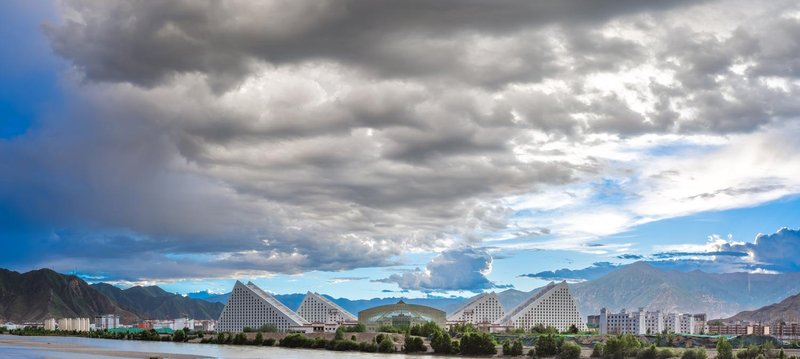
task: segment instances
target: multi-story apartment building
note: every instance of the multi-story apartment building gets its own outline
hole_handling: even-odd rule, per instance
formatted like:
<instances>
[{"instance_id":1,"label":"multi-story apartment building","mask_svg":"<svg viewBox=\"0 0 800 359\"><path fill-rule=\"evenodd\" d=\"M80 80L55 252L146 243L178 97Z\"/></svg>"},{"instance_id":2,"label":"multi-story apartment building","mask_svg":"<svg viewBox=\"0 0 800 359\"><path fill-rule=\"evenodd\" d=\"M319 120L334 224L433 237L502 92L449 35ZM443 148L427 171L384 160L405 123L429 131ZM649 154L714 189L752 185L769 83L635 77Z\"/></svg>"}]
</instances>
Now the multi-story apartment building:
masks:
<instances>
[{"instance_id":1,"label":"multi-story apartment building","mask_svg":"<svg viewBox=\"0 0 800 359\"><path fill-rule=\"evenodd\" d=\"M696 315L670 313L665 315L662 311L645 311L643 307L634 312L629 312L624 309L617 313L610 313L607 308L603 308L599 317L599 330L601 335L612 334L630 334L639 335L654 334L666 332L692 334L696 333L695 319Z\"/></svg>"},{"instance_id":2,"label":"multi-story apartment building","mask_svg":"<svg viewBox=\"0 0 800 359\"><path fill-rule=\"evenodd\" d=\"M104 315L95 316L94 320L95 328L98 330L112 329L120 327L120 319L118 315L114 314L108 314Z\"/></svg>"},{"instance_id":3,"label":"multi-story apartment building","mask_svg":"<svg viewBox=\"0 0 800 359\"><path fill-rule=\"evenodd\" d=\"M58 329L64 331L77 331L81 332L90 330L90 322L89 318L63 318L58 320Z\"/></svg>"}]
</instances>

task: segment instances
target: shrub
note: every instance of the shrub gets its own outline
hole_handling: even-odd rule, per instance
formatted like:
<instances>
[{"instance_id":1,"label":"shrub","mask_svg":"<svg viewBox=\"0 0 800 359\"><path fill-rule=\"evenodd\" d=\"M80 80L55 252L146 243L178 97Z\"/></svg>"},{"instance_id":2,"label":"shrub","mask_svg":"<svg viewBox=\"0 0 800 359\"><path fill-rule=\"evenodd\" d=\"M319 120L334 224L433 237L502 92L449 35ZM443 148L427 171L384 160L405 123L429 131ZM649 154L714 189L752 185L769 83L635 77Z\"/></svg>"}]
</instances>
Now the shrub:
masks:
<instances>
[{"instance_id":1,"label":"shrub","mask_svg":"<svg viewBox=\"0 0 800 359\"><path fill-rule=\"evenodd\" d=\"M579 345L573 342L564 342L561 347L558 356L559 359L580 359L581 349Z\"/></svg>"},{"instance_id":2,"label":"shrub","mask_svg":"<svg viewBox=\"0 0 800 359\"><path fill-rule=\"evenodd\" d=\"M268 338L264 340L263 345L266 346L274 346L276 342L276 339L272 338Z\"/></svg>"},{"instance_id":3,"label":"shrub","mask_svg":"<svg viewBox=\"0 0 800 359\"><path fill-rule=\"evenodd\" d=\"M338 351L355 351L360 349L359 345L357 342L349 340L344 340L336 341L335 339L334 343L333 350Z\"/></svg>"},{"instance_id":4,"label":"shrub","mask_svg":"<svg viewBox=\"0 0 800 359\"><path fill-rule=\"evenodd\" d=\"M334 340L343 340L344 338L344 331L342 327L341 326L337 328L335 333Z\"/></svg>"},{"instance_id":5,"label":"shrub","mask_svg":"<svg viewBox=\"0 0 800 359\"><path fill-rule=\"evenodd\" d=\"M387 335L382 338L378 345L378 351L382 353L393 353L395 352L395 348L394 343L390 336Z\"/></svg>"},{"instance_id":6,"label":"shrub","mask_svg":"<svg viewBox=\"0 0 800 359\"><path fill-rule=\"evenodd\" d=\"M632 335L623 335L619 336L613 336L608 338L604 344L603 355L603 359L623 359L629 357L636 357L641 347L641 342Z\"/></svg>"},{"instance_id":7,"label":"shrub","mask_svg":"<svg viewBox=\"0 0 800 359\"><path fill-rule=\"evenodd\" d=\"M262 332L258 332L256 335L254 342L255 345L260 345L263 343L264 337L263 339L263 334Z\"/></svg>"},{"instance_id":8,"label":"shrub","mask_svg":"<svg viewBox=\"0 0 800 359\"><path fill-rule=\"evenodd\" d=\"M697 349L688 349L684 350L683 355L682 353L681 359L707 359L707 355L705 349L699 348Z\"/></svg>"},{"instance_id":9,"label":"shrub","mask_svg":"<svg viewBox=\"0 0 800 359\"><path fill-rule=\"evenodd\" d=\"M368 342L364 341L366 342L360 342L359 345L359 351L364 352L368 352L373 353L377 351L378 349L378 345L373 342Z\"/></svg>"},{"instance_id":10,"label":"shrub","mask_svg":"<svg viewBox=\"0 0 800 359\"><path fill-rule=\"evenodd\" d=\"M358 323L358 324L347 326L345 326L343 330L346 332L366 332L366 328L364 324L362 323Z\"/></svg>"},{"instance_id":11,"label":"shrub","mask_svg":"<svg viewBox=\"0 0 800 359\"><path fill-rule=\"evenodd\" d=\"M673 358L677 356L671 349L667 348L659 348L657 352L657 359L668 359Z\"/></svg>"},{"instance_id":12,"label":"shrub","mask_svg":"<svg viewBox=\"0 0 800 359\"><path fill-rule=\"evenodd\" d=\"M460 343L460 353L466 355L481 355L496 354L496 344L492 336L486 333L476 333L465 333L462 337Z\"/></svg>"},{"instance_id":13,"label":"shrub","mask_svg":"<svg viewBox=\"0 0 800 359\"><path fill-rule=\"evenodd\" d=\"M329 343L328 340L325 339L321 337L316 337L318 338L315 338L312 344L312 348L323 349L327 347Z\"/></svg>"},{"instance_id":14,"label":"shrub","mask_svg":"<svg viewBox=\"0 0 800 359\"><path fill-rule=\"evenodd\" d=\"M273 324L264 324L257 329L259 330L257 331L270 333L277 332L277 327Z\"/></svg>"},{"instance_id":15,"label":"shrub","mask_svg":"<svg viewBox=\"0 0 800 359\"><path fill-rule=\"evenodd\" d=\"M279 346L283 347L294 348L312 348L315 341L303 335L298 333L293 333L295 334L290 334L279 341Z\"/></svg>"},{"instance_id":16,"label":"shrub","mask_svg":"<svg viewBox=\"0 0 800 359\"><path fill-rule=\"evenodd\" d=\"M241 345L246 344L247 340L246 335L243 333L238 333L234 336L233 343L233 344L237 345Z\"/></svg>"},{"instance_id":17,"label":"shrub","mask_svg":"<svg viewBox=\"0 0 800 359\"><path fill-rule=\"evenodd\" d=\"M657 359L658 355L658 352L655 345L652 345L638 352L637 359Z\"/></svg>"},{"instance_id":18,"label":"shrub","mask_svg":"<svg viewBox=\"0 0 800 359\"><path fill-rule=\"evenodd\" d=\"M597 343L594 347L590 357L595 358L599 358L603 356L603 350L604 346L602 342L601 343Z\"/></svg>"}]
</instances>

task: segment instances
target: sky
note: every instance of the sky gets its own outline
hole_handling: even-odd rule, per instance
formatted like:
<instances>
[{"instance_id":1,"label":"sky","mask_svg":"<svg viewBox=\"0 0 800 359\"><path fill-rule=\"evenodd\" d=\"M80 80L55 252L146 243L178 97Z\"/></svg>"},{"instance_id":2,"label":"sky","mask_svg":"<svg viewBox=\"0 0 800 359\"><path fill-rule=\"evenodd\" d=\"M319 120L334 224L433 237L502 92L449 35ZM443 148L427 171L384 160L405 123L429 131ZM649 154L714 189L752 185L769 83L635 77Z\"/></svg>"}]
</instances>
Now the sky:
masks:
<instances>
[{"instance_id":1,"label":"sky","mask_svg":"<svg viewBox=\"0 0 800 359\"><path fill-rule=\"evenodd\" d=\"M301 293L310 290L352 299L394 296L448 296L509 289L532 290L552 280L589 281L630 262L647 261L664 270L778 273L800 271L800 13L797 1L495 0L491 1L353 0L188 1L14 0L0 2L0 211L0 266L21 272L44 267L122 286L157 285L174 292L228 292L236 280L251 280L273 293Z\"/></svg>"}]
</instances>

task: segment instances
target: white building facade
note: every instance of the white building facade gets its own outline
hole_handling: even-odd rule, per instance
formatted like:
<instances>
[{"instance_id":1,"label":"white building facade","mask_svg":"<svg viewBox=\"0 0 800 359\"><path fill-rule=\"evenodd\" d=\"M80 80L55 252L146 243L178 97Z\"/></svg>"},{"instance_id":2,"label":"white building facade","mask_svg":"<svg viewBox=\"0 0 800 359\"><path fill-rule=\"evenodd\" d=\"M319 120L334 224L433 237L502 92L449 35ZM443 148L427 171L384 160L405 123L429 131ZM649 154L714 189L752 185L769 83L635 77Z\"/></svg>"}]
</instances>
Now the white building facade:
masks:
<instances>
[{"instance_id":1,"label":"white building facade","mask_svg":"<svg viewBox=\"0 0 800 359\"><path fill-rule=\"evenodd\" d=\"M297 314L311 324L314 332L335 332L340 325L357 325L358 319L352 314L327 298L317 293L308 291L297 310Z\"/></svg>"},{"instance_id":2,"label":"white building facade","mask_svg":"<svg viewBox=\"0 0 800 359\"><path fill-rule=\"evenodd\" d=\"M663 333L666 332L671 333L692 334L696 334L695 316L690 314L668 313L666 314L661 311L645 311L643 307L634 312L629 312L624 309L617 313L612 313L606 308L602 308L600 313L599 324L599 330L601 335L615 334L625 334L642 335Z\"/></svg>"},{"instance_id":3,"label":"white building facade","mask_svg":"<svg viewBox=\"0 0 800 359\"><path fill-rule=\"evenodd\" d=\"M292 331L299 331L310 332L312 329L309 322L287 307L271 295L249 281L246 285L237 281L217 323L216 328L218 332L242 332L245 326L256 329L264 325L273 325L280 332Z\"/></svg>"},{"instance_id":4,"label":"white building facade","mask_svg":"<svg viewBox=\"0 0 800 359\"><path fill-rule=\"evenodd\" d=\"M666 331L671 333L692 334L696 334L695 317L691 314L671 313L666 316L665 322L665 327Z\"/></svg>"},{"instance_id":5,"label":"white building facade","mask_svg":"<svg viewBox=\"0 0 800 359\"><path fill-rule=\"evenodd\" d=\"M94 321L95 328L98 330L102 330L120 328L120 319L118 315L114 314L107 314L105 315L95 316Z\"/></svg>"},{"instance_id":6,"label":"white building facade","mask_svg":"<svg viewBox=\"0 0 800 359\"><path fill-rule=\"evenodd\" d=\"M496 294L493 292L489 293L483 293L472 298L447 317L447 325L462 324L472 324L480 328L484 327L488 328L493 323L501 319L506 314Z\"/></svg>"},{"instance_id":7,"label":"white building facade","mask_svg":"<svg viewBox=\"0 0 800 359\"><path fill-rule=\"evenodd\" d=\"M57 324L59 330L64 331L75 331L82 332L90 330L90 322L89 318L63 318L58 320Z\"/></svg>"},{"instance_id":8,"label":"white building facade","mask_svg":"<svg viewBox=\"0 0 800 359\"><path fill-rule=\"evenodd\" d=\"M519 305L507 313L493 324L490 330L495 332L513 329L523 329L528 330L539 324L554 327L560 331L566 331L573 325L580 330L585 330L586 326L582 319L568 285L565 281L557 284L551 282Z\"/></svg>"},{"instance_id":9,"label":"white building facade","mask_svg":"<svg viewBox=\"0 0 800 359\"><path fill-rule=\"evenodd\" d=\"M57 324L55 319L53 318L49 318L51 319L46 319L43 323L43 328L46 330L51 331L55 331L57 328Z\"/></svg>"},{"instance_id":10,"label":"white building facade","mask_svg":"<svg viewBox=\"0 0 800 359\"><path fill-rule=\"evenodd\" d=\"M599 330L601 335L612 334L632 334L636 335L655 334L663 332L665 328L665 317L662 311L645 311L643 307L634 312L628 312L624 309L617 313L610 313L606 308L602 308L599 320Z\"/></svg>"}]
</instances>

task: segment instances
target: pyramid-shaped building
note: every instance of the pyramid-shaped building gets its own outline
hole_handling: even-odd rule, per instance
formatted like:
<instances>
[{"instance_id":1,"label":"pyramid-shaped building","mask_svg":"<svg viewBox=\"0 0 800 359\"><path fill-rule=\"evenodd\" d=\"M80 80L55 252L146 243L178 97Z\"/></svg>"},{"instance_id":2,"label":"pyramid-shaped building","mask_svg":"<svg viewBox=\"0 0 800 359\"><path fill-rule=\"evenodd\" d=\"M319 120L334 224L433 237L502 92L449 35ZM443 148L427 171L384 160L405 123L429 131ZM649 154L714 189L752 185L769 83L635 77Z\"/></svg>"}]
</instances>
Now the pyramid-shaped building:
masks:
<instances>
[{"instance_id":1,"label":"pyramid-shaped building","mask_svg":"<svg viewBox=\"0 0 800 359\"><path fill-rule=\"evenodd\" d=\"M257 329L264 325L273 325L279 331L311 331L310 323L279 301L275 297L264 291L250 281L246 284L237 281L223 310L217 323L216 329L220 332L241 332L246 327Z\"/></svg>"},{"instance_id":2,"label":"pyramid-shaped building","mask_svg":"<svg viewBox=\"0 0 800 359\"><path fill-rule=\"evenodd\" d=\"M321 294L308 291L306 294L297 311L297 313L307 321L313 323L336 323L340 324L351 323L357 323L357 318L352 314Z\"/></svg>"},{"instance_id":3,"label":"pyramid-shaped building","mask_svg":"<svg viewBox=\"0 0 800 359\"><path fill-rule=\"evenodd\" d=\"M487 328L492 324L504 316L505 312L496 294L493 292L489 293L483 293L473 297L447 317L447 322L448 326L458 324L472 324L480 328Z\"/></svg>"},{"instance_id":4,"label":"pyramid-shaped building","mask_svg":"<svg viewBox=\"0 0 800 359\"><path fill-rule=\"evenodd\" d=\"M554 327L560 331L568 330L573 324L580 330L584 330L585 326L574 299L566 282L557 283L552 282L539 290L495 322L490 330L497 332L512 329L523 329L528 330L539 324Z\"/></svg>"}]
</instances>

